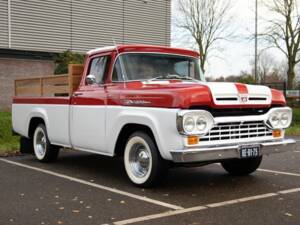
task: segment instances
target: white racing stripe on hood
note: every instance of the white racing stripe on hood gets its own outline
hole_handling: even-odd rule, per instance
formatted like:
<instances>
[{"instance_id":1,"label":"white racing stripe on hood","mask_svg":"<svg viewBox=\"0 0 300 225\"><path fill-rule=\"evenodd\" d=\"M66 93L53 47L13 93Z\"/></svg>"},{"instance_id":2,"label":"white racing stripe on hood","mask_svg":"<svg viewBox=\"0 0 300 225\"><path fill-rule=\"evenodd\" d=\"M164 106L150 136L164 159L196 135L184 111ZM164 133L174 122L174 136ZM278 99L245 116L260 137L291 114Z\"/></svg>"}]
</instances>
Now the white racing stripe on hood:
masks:
<instances>
[{"instance_id":1,"label":"white racing stripe on hood","mask_svg":"<svg viewBox=\"0 0 300 225\"><path fill-rule=\"evenodd\" d=\"M250 105L270 105L272 101L272 94L270 88L265 86L259 85L254 85L238 84L246 87L249 93L239 93L238 89L235 83L223 82L205 82L197 81L199 82L182 81L175 84L189 84L194 83L195 85L200 84L208 87L212 94L213 100L216 105L241 105L245 104ZM149 81L142 81L143 85L152 85L156 84L165 85L169 85L171 82L167 80L151 80Z\"/></svg>"},{"instance_id":2,"label":"white racing stripe on hood","mask_svg":"<svg viewBox=\"0 0 300 225\"><path fill-rule=\"evenodd\" d=\"M207 85L210 89L213 96L224 97L236 97L238 93L238 91L234 83L216 82L208 82L204 84Z\"/></svg>"},{"instance_id":3,"label":"white racing stripe on hood","mask_svg":"<svg viewBox=\"0 0 300 225\"><path fill-rule=\"evenodd\" d=\"M235 84L236 83L218 82L208 82L204 84L210 88L213 98L215 104L218 105L241 105L245 104L262 105L267 105L271 104L272 98L271 90L268 87L259 85L244 85L247 87L248 93L239 93L239 92Z\"/></svg>"}]
</instances>

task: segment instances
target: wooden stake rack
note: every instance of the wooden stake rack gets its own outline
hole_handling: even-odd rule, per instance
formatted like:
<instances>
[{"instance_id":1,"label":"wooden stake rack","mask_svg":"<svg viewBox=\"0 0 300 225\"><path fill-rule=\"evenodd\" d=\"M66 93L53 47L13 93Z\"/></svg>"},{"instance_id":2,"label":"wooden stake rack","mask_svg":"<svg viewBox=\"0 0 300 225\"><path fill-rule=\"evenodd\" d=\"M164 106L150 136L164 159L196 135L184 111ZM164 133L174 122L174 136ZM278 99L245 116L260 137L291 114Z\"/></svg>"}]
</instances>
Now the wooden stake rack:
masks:
<instances>
[{"instance_id":1,"label":"wooden stake rack","mask_svg":"<svg viewBox=\"0 0 300 225\"><path fill-rule=\"evenodd\" d=\"M23 79L15 79L15 96L30 97L43 97L66 96L71 96L73 92L77 89L81 80L82 75L84 67L80 64L70 64L68 67L68 74L56 75L45 76L35 77Z\"/></svg>"}]
</instances>

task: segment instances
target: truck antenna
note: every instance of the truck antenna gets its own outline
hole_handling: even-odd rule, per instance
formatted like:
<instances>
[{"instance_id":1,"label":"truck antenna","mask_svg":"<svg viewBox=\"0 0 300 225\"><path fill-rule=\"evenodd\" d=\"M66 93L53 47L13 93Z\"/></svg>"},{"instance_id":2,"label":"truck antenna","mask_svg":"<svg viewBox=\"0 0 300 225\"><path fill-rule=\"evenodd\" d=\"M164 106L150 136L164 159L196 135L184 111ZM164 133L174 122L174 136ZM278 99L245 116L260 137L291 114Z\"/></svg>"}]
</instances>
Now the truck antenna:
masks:
<instances>
[{"instance_id":1,"label":"truck antenna","mask_svg":"<svg viewBox=\"0 0 300 225\"><path fill-rule=\"evenodd\" d=\"M119 53L118 47L113 37L112 40L116 49L117 53L119 57L119 58L121 73L124 84L125 86L125 69L122 57L120 55L120 51Z\"/></svg>"}]
</instances>

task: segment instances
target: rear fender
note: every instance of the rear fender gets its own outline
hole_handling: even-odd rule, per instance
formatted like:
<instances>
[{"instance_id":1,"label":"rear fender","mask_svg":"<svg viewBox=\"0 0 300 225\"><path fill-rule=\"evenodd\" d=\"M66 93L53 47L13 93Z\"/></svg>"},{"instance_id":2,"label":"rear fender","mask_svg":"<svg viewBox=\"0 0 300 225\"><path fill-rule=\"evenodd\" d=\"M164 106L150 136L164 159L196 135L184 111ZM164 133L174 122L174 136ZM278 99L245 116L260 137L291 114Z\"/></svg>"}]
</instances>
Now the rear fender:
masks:
<instances>
[{"instance_id":1,"label":"rear fender","mask_svg":"<svg viewBox=\"0 0 300 225\"><path fill-rule=\"evenodd\" d=\"M50 125L49 122L49 121L46 110L41 108L33 108L29 115L27 119L27 137L29 137L29 131L30 123L33 118L39 118L43 119L44 122L47 129L48 129Z\"/></svg>"}]
</instances>

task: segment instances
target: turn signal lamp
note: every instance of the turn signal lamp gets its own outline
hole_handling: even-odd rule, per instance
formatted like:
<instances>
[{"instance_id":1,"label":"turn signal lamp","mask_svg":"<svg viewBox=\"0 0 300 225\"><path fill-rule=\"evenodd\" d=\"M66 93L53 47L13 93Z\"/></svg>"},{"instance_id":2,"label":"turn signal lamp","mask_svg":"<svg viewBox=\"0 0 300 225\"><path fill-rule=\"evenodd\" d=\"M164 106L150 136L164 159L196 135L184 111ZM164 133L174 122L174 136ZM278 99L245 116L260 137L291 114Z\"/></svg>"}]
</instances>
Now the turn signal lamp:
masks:
<instances>
[{"instance_id":1,"label":"turn signal lamp","mask_svg":"<svg viewBox=\"0 0 300 225\"><path fill-rule=\"evenodd\" d=\"M282 135L282 133L280 129L277 129L273 130L273 131L272 135L273 133L273 137L278 138L276 137L281 137Z\"/></svg>"},{"instance_id":2,"label":"turn signal lamp","mask_svg":"<svg viewBox=\"0 0 300 225\"><path fill-rule=\"evenodd\" d=\"M199 137L195 136L188 136L188 145L194 145L198 144L199 140Z\"/></svg>"}]
</instances>

